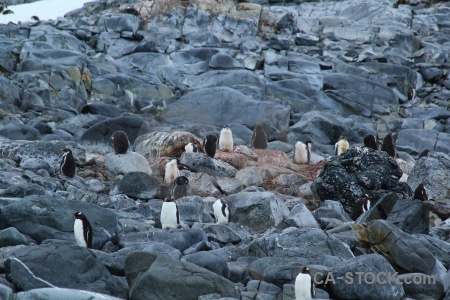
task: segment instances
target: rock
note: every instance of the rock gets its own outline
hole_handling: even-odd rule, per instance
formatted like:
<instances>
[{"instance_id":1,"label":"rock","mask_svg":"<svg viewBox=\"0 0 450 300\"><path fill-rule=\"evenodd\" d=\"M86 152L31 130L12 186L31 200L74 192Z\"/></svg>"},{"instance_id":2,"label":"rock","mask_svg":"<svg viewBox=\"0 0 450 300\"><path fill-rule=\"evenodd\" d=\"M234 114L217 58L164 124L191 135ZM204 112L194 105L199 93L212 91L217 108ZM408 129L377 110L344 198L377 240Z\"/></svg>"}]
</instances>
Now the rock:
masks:
<instances>
[{"instance_id":1,"label":"rock","mask_svg":"<svg viewBox=\"0 0 450 300\"><path fill-rule=\"evenodd\" d=\"M349 261L340 264L332 269L332 280L326 285L330 287L330 292L332 297L341 298L372 299L401 299L406 294L398 278L394 275L396 272L385 258L378 254L370 254L357 257ZM339 279L344 277L345 280Z\"/></svg>"},{"instance_id":2,"label":"rock","mask_svg":"<svg viewBox=\"0 0 450 300\"><path fill-rule=\"evenodd\" d=\"M234 194L239 192L243 190L243 186L240 180L234 178L222 177L221 178L217 178L217 183L221 190L226 194Z\"/></svg>"},{"instance_id":3,"label":"rock","mask_svg":"<svg viewBox=\"0 0 450 300\"><path fill-rule=\"evenodd\" d=\"M397 226L397 227L405 232L410 234L417 233L429 234L429 218L430 204L419 200L403 199L399 199L395 204L386 220Z\"/></svg>"},{"instance_id":4,"label":"rock","mask_svg":"<svg viewBox=\"0 0 450 300\"><path fill-rule=\"evenodd\" d=\"M158 193L161 183L154 177L144 172L130 172L125 174L119 183L111 191L110 195L125 194L134 199L149 200L155 198Z\"/></svg>"},{"instance_id":5,"label":"rock","mask_svg":"<svg viewBox=\"0 0 450 300\"><path fill-rule=\"evenodd\" d=\"M239 244L242 240L242 238L233 229L226 225L218 224L206 224L201 227L203 231L214 238L214 240L219 242L223 244L229 244L227 243L235 244Z\"/></svg>"},{"instance_id":6,"label":"rock","mask_svg":"<svg viewBox=\"0 0 450 300\"><path fill-rule=\"evenodd\" d=\"M420 240L425 247L432 252L437 259L441 261L444 266L444 267L448 269L450 265L450 243L444 241L426 234L414 234L414 238L415 237Z\"/></svg>"},{"instance_id":7,"label":"rock","mask_svg":"<svg viewBox=\"0 0 450 300\"><path fill-rule=\"evenodd\" d=\"M110 118L106 120L99 122L85 131L81 137L81 143L90 145L91 144L95 145L99 144L103 144L107 145L110 137L114 132L119 131L123 131L127 134L130 144L133 144L137 137L138 137L149 132L149 128L146 122L142 119L137 117L124 116L122 117Z\"/></svg>"},{"instance_id":8,"label":"rock","mask_svg":"<svg viewBox=\"0 0 450 300\"><path fill-rule=\"evenodd\" d=\"M380 219L386 219L390 214L399 198L395 192L389 192L391 193L384 194L372 207L368 212L362 215L358 219L356 223L362 224L362 223Z\"/></svg>"},{"instance_id":9,"label":"rock","mask_svg":"<svg viewBox=\"0 0 450 300\"><path fill-rule=\"evenodd\" d=\"M136 152L129 151L123 154L118 154L110 153L106 155L105 167L107 176L112 180L116 180L118 176L124 175L131 172L136 172L147 173L148 175L152 175L152 171L146 159L140 154Z\"/></svg>"},{"instance_id":10,"label":"rock","mask_svg":"<svg viewBox=\"0 0 450 300\"><path fill-rule=\"evenodd\" d=\"M40 140L41 136L38 130L30 126L23 124L7 124L7 125L0 128L0 136L2 136L12 140Z\"/></svg>"},{"instance_id":11,"label":"rock","mask_svg":"<svg viewBox=\"0 0 450 300\"><path fill-rule=\"evenodd\" d=\"M354 257L348 246L336 238L331 235L328 235L319 229L291 229L279 234L270 234L253 240L248 246L249 255L260 257L294 257L298 258L307 257L311 264L320 264L329 266L333 266L340 262L345 261Z\"/></svg>"},{"instance_id":12,"label":"rock","mask_svg":"<svg viewBox=\"0 0 450 300\"><path fill-rule=\"evenodd\" d=\"M196 253L184 256L181 261L184 261L195 264L199 266L217 274L225 278L229 279L229 271L228 266L225 260L221 257L211 253L207 251L201 251Z\"/></svg>"},{"instance_id":13,"label":"rock","mask_svg":"<svg viewBox=\"0 0 450 300\"><path fill-rule=\"evenodd\" d=\"M128 256L125 262L125 269L127 280L130 286L129 299L145 299L150 296L153 299L197 299L199 296L213 293L217 293L224 297L239 298L240 293L233 283L214 273L205 269L190 263L181 261L177 261L164 254L158 254L150 252L138 252L133 253ZM172 266L167 269L167 265Z\"/></svg>"},{"instance_id":14,"label":"rock","mask_svg":"<svg viewBox=\"0 0 450 300\"><path fill-rule=\"evenodd\" d=\"M4 247L20 245L27 245L28 243L27 238L21 234L18 230L13 227L11 227L0 231L0 247Z\"/></svg>"},{"instance_id":15,"label":"rock","mask_svg":"<svg viewBox=\"0 0 450 300\"><path fill-rule=\"evenodd\" d=\"M299 203L292 208L288 217L285 222L289 226L291 226L299 228L320 228L318 223L317 222L314 218L314 217L308 209L303 203Z\"/></svg>"},{"instance_id":16,"label":"rock","mask_svg":"<svg viewBox=\"0 0 450 300\"><path fill-rule=\"evenodd\" d=\"M192 202L184 202L184 201L185 200L179 199L183 201L183 202L180 203L179 201L178 205L180 216L180 220L186 224L190 225L196 222L203 222L201 223L213 222L214 219L208 214L204 212L205 209L203 204L202 203Z\"/></svg>"},{"instance_id":17,"label":"rock","mask_svg":"<svg viewBox=\"0 0 450 300\"><path fill-rule=\"evenodd\" d=\"M285 219L289 216L289 211L287 207L279 197L270 192L241 192L239 193L227 196L225 200L229 206L231 218L231 221L239 225L244 225L249 227L256 232L263 232L272 226L276 227Z\"/></svg>"},{"instance_id":18,"label":"rock","mask_svg":"<svg viewBox=\"0 0 450 300\"><path fill-rule=\"evenodd\" d=\"M40 170L45 170L52 176L54 176L55 172L55 170L49 163L42 159L36 158L37 159L26 158L23 160L21 160L20 164L23 169L31 171L35 173Z\"/></svg>"},{"instance_id":19,"label":"rock","mask_svg":"<svg viewBox=\"0 0 450 300\"><path fill-rule=\"evenodd\" d=\"M402 194L406 197L412 196L412 190L398 181L403 174L397 163L388 154L383 151L379 151L368 148L355 147L348 150L345 154L329 158L323 169L314 181L314 187L322 200L331 199L340 201L343 205L345 211L352 216L354 208L354 204L357 199L368 193L373 194L377 193L377 190L391 190Z\"/></svg>"},{"instance_id":20,"label":"rock","mask_svg":"<svg viewBox=\"0 0 450 300\"><path fill-rule=\"evenodd\" d=\"M191 190L190 194L191 194L203 197L211 196L213 197L217 197L221 195L221 191L218 188L218 184L214 177L204 173L193 173L188 177L189 181L189 186Z\"/></svg>"},{"instance_id":21,"label":"rock","mask_svg":"<svg viewBox=\"0 0 450 300\"><path fill-rule=\"evenodd\" d=\"M16 300L26 300L31 299L40 300L55 299L78 300L119 300L120 298L115 297L104 294L97 293L83 290L78 290L63 288L39 288L24 292L20 292L16 294Z\"/></svg>"},{"instance_id":22,"label":"rock","mask_svg":"<svg viewBox=\"0 0 450 300\"><path fill-rule=\"evenodd\" d=\"M105 116L110 118L119 117L122 113L122 111L116 106L110 104L104 103L99 103L91 103L86 105L81 109L81 113L84 114L92 114Z\"/></svg>"},{"instance_id":23,"label":"rock","mask_svg":"<svg viewBox=\"0 0 450 300\"><path fill-rule=\"evenodd\" d=\"M257 167L250 167L238 171L235 176L236 176L236 179L240 180L244 186L261 186L263 183L263 178L260 173Z\"/></svg>"},{"instance_id":24,"label":"rock","mask_svg":"<svg viewBox=\"0 0 450 300\"><path fill-rule=\"evenodd\" d=\"M33 196L24 197L21 201L13 203L3 207L0 213L0 224L1 228L14 227L21 233L30 237L39 243L49 239L59 239L71 241L75 244L73 233L74 219L70 212L79 211L84 213L90 221L93 231L93 248L101 248L107 241L116 240L121 229L117 219L114 214L93 204L77 201L65 201L60 198L47 196Z\"/></svg>"},{"instance_id":25,"label":"rock","mask_svg":"<svg viewBox=\"0 0 450 300\"><path fill-rule=\"evenodd\" d=\"M5 272L9 281L13 282L20 290L28 291L36 288L61 287L94 291L120 297L125 297L125 290L118 288L117 284L109 272L87 249L70 242L56 241L49 243L44 243L38 246L31 246L15 251L14 256L6 259L5 266Z\"/></svg>"},{"instance_id":26,"label":"rock","mask_svg":"<svg viewBox=\"0 0 450 300\"><path fill-rule=\"evenodd\" d=\"M398 275L398 279L403 283L403 287L405 291L405 296L426 299L441 299L444 295L444 288L441 282L437 281L428 275L420 273L410 273L406 274Z\"/></svg>"},{"instance_id":27,"label":"rock","mask_svg":"<svg viewBox=\"0 0 450 300\"><path fill-rule=\"evenodd\" d=\"M309 264L309 260L304 257L264 257L258 259L251 263L248 267L248 271L252 278L274 284L278 286L281 286L286 283L293 282L301 269L302 266Z\"/></svg>"},{"instance_id":28,"label":"rock","mask_svg":"<svg viewBox=\"0 0 450 300\"><path fill-rule=\"evenodd\" d=\"M159 157L163 156L172 157L178 157L185 151L184 147L189 143L195 144L199 149L203 149L200 142L196 136L191 133L184 131L176 131L172 132L153 132L140 136L135 142L135 151L141 154L150 161L153 161Z\"/></svg>"},{"instance_id":29,"label":"rock","mask_svg":"<svg viewBox=\"0 0 450 300\"><path fill-rule=\"evenodd\" d=\"M181 157L181 163L185 164L191 169L196 172L200 172L205 173L211 176L234 177L237 172L235 168L225 162L208 157L200 153L183 153Z\"/></svg>"}]
</instances>

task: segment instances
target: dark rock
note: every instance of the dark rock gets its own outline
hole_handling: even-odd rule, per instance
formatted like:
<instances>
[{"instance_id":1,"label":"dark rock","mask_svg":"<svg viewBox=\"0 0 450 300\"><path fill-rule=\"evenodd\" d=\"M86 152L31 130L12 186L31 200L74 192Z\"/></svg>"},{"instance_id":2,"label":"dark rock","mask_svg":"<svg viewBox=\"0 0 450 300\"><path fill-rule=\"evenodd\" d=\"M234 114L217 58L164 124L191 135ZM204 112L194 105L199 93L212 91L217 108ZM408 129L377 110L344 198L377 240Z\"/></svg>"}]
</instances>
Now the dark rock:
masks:
<instances>
[{"instance_id":1,"label":"dark rock","mask_svg":"<svg viewBox=\"0 0 450 300\"><path fill-rule=\"evenodd\" d=\"M223 244L229 244L227 243L235 244L239 244L242 240L238 233L236 233L233 229L226 225L218 224L209 224L202 226L202 230L206 233L214 238L214 240L219 242Z\"/></svg>"},{"instance_id":2,"label":"dark rock","mask_svg":"<svg viewBox=\"0 0 450 300\"><path fill-rule=\"evenodd\" d=\"M230 69L243 68L242 64L241 64L237 61L228 55L223 53L217 53L211 57L209 64L209 68L210 67L214 69Z\"/></svg>"},{"instance_id":3,"label":"dark rock","mask_svg":"<svg viewBox=\"0 0 450 300\"><path fill-rule=\"evenodd\" d=\"M184 256L182 260L191 263L195 264L199 266L217 274L225 278L229 279L229 271L228 266L225 260L221 257L210 252L206 251L201 251L199 252Z\"/></svg>"},{"instance_id":4,"label":"dark rock","mask_svg":"<svg viewBox=\"0 0 450 300\"><path fill-rule=\"evenodd\" d=\"M181 163L185 164L192 170L196 172L200 172L205 173L212 176L233 177L236 175L237 171L234 167L225 162L211 158L206 156L201 153L183 153L181 157Z\"/></svg>"},{"instance_id":5,"label":"dark rock","mask_svg":"<svg viewBox=\"0 0 450 300\"><path fill-rule=\"evenodd\" d=\"M130 172L125 174L122 179L117 185L111 192L112 195L117 194L125 194L131 198L136 199L149 200L155 198L159 190L161 183L154 177L146 173L142 172Z\"/></svg>"},{"instance_id":6,"label":"dark rock","mask_svg":"<svg viewBox=\"0 0 450 300\"><path fill-rule=\"evenodd\" d=\"M386 219L390 214L392 210L399 198L398 198L397 194L393 192L389 192L382 195L380 199L376 200L376 204L371 203L371 209L365 214L358 218L357 223L362 223L380 219Z\"/></svg>"},{"instance_id":7,"label":"dark rock","mask_svg":"<svg viewBox=\"0 0 450 300\"><path fill-rule=\"evenodd\" d=\"M353 259L340 264L332 269L333 280L328 282L329 291L332 297L340 298L363 299L402 299L405 293L401 284L395 274L396 272L385 258L378 254L370 254L357 257ZM392 280L389 279L393 276Z\"/></svg>"},{"instance_id":8,"label":"dark rock","mask_svg":"<svg viewBox=\"0 0 450 300\"><path fill-rule=\"evenodd\" d=\"M125 264L125 269L127 280L130 286L129 299L164 299L197 299L199 296L213 293L217 293L224 297L230 297L239 298L240 292L234 284L220 276L210 271L190 263L175 260L164 254L158 254L150 252L134 252L127 257ZM172 267L167 268L168 264Z\"/></svg>"},{"instance_id":9,"label":"dark rock","mask_svg":"<svg viewBox=\"0 0 450 300\"><path fill-rule=\"evenodd\" d=\"M441 261L445 268L449 270L450 264L450 243L444 241L426 234L415 234L414 236L421 241L424 246L433 253L436 258Z\"/></svg>"},{"instance_id":10,"label":"dark rock","mask_svg":"<svg viewBox=\"0 0 450 300\"><path fill-rule=\"evenodd\" d=\"M36 195L49 195L50 193L43 187L39 185L32 183L18 183L20 184L11 185L4 190L0 191L0 196L5 197L10 197L23 198L27 196Z\"/></svg>"},{"instance_id":11,"label":"dark rock","mask_svg":"<svg viewBox=\"0 0 450 300\"><path fill-rule=\"evenodd\" d=\"M84 114L92 114L105 116L110 118L119 117L122 113L121 109L114 105L105 103L91 103L86 105L81 109L81 113Z\"/></svg>"},{"instance_id":12,"label":"dark rock","mask_svg":"<svg viewBox=\"0 0 450 300\"><path fill-rule=\"evenodd\" d=\"M18 230L13 227L11 227L0 231L0 247L4 247L20 245L27 245L28 241L26 237L21 234Z\"/></svg>"},{"instance_id":13,"label":"dark rock","mask_svg":"<svg viewBox=\"0 0 450 300\"><path fill-rule=\"evenodd\" d=\"M386 220L397 226L397 227L405 232L410 234L417 233L429 234L429 218L430 204L419 200L403 199L399 199L395 204L391 212Z\"/></svg>"},{"instance_id":14,"label":"dark rock","mask_svg":"<svg viewBox=\"0 0 450 300\"><path fill-rule=\"evenodd\" d=\"M7 125L0 128L0 136L6 137L7 138L11 140L39 140L41 139L41 135L38 130L32 127L25 124L7 124Z\"/></svg>"},{"instance_id":15,"label":"dark rock","mask_svg":"<svg viewBox=\"0 0 450 300\"><path fill-rule=\"evenodd\" d=\"M403 288L405 292L405 297L412 297L416 299L441 299L444 295L444 288L441 282L437 281L435 277L420 273L410 273L406 274L398 275L398 279L403 283Z\"/></svg>"},{"instance_id":16,"label":"dark rock","mask_svg":"<svg viewBox=\"0 0 450 300\"><path fill-rule=\"evenodd\" d=\"M299 273L302 266L309 265L309 259L304 257L265 257L256 260L249 265L248 269L249 273L254 279L258 280L262 280L267 282L272 283L280 287L284 284L294 282L296 277Z\"/></svg>"}]
</instances>

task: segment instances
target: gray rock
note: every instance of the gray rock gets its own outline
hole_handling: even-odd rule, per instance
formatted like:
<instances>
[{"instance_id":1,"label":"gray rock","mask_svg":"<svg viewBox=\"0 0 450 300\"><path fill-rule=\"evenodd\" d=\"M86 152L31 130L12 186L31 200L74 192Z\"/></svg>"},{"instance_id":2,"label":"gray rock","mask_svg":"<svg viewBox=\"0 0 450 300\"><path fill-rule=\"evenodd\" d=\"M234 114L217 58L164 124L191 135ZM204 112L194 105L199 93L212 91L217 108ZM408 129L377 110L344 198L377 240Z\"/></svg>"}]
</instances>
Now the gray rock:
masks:
<instances>
[{"instance_id":1,"label":"gray rock","mask_svg":"<svg viewBox=\"0 0 450 300\"><path fill-rule=\"evenodd\" d=\"M120 298L115 297L104 294L82 290L77 290L65 288L40 288L18 293L15 296L17 300L40 300L55 299L78 300L120 300ZM7 297L3 299L8 299Z\"/></svg>"},{"instance_id":2,"label":"gray rock","mask_svg":"<svg viewBox=\"0 0 450 300\"><path fill-rule=\"evenodd\" d=\"M49 174L53 176L55 174L55 170L49 163L42 159L36 158L38 159L30 159L29 158L22 160L20 163L20 165L23 169L31 171L36 173L39 170L46 170Z\"/></svg>"},{"instance_id":3,"label":"gray rock","mask_svg":"<svg viewBox=\"0 0 450 300\"><path fill-rule=\"evenodd\" d=\"M34 195L50 195L50 192L49 192L43 187L39 185L32 183L17 183L19 184L10 185L6 189L1 191L0 194L3 197L10 197L23 198L27 196Z\"/></svg>"},{"instance_id":4,"label":"gray rock","mask_svg":"<svg viewBox=\"0 0 450 300\"><path fill-rule=\"evenodd\" d=\"M304 257L263 257L265 258L260 258L251 263L248 267L248 271L252 278L274 284L280 287L284 284L293 282L301 269L302 266L309 265L309 259Z\"/></svg>"},{"instance_id":5,"label":"gray rock","mask_svg":"<svg viewBox=\"0 0 450 300\"><path fill-rule=\"evenodd\" d=\"M260 170L256 167L250 167L240 170L236 173L235 178L241 181L244 186L261 186L263 183L263 178L260 173Z\"/></svg>"},{"instance_id":6,"label":"gray rock","mask_svg":"<svg viewBox=\"0 0 450 300\"><path fill-rule=\"evenodd\" d=\"M191 169L196 172L200 172L205 173L211 176L234 177L237 171L234 167L220 160L218 160L208 157L203 154L199 153L183 153L181 157L181 163L185 164Z\"/></svg>"},{"instance_id":7,"label":"gray rock","mask_svg":"<svg viewBox=\"0 0 450 300\"><path fill-rule=\"evenodd\" d=\"M202 251L185 256L180 260L195 264L199 266L217 274L225 278L229 279L229 271L228 266L226 262L223 258L208 251Z\"/></svg>"},{"instance_id":8,"label":"gray rock","mask_svg":"<svg viewBox=\"0 0 450 300\"><path fill-rule=\"evenodd\" d=\"M218 188L218 184L214 177L204 173L191 173L188 178L189 180L190 194L196 195L202 197L212 196L213 197L217 197L221 195L221 191Z\"/></svg>"},{"instance_id":9,"label":"gray rock","mask_svg":"<svg viewBox=\"0 0 450 300\"><path fill-rule=\"evenodd\" d=\"M23 235L16 229L13 227L11 227L0 231L0 247L4 247L20 245L27 245L28 243L27 238Z\"/></svg>"},{"instance_id":10,"label":"gray rock","mask_svg":"<svg viewBox=\"0 0 450 300\"><path fill-rule=\"evenodd\" d=\"M229 244L227 243L235 244L239 244L242 240L238 233L233 230L233 229L226 225L218 224L206 224L201 227L203 231L214 238L214 240L219 242L223 244ZM195 226L192 227L195 228Z\"/></svg>"},{"instance_id":11,"label":"gray rock","mask_svg":"<svg viewBox=\"0 0 450 300\"><path fill-rule=\"evenodd\" d=\"M139 28L141 24L142 20L137 16L129 14L105 14L99 17L97 27L98 31L116 32L129 31L136 32Z\"/></svg>"},{"instance_id":12,"label":"gray rock","mask_svg":"<svg viewBox=\"0 0 450 300\"><path fill-rule=\"evenodd\" d=\"M436 258L441 261L445 268L449 270L450 262L450 243L431 236L430 235L422 234L415 234L414 236L421 241L424 246L433 253Z\"/></svg>"},{"instance_id":13,"label":"gray rock","mask_svg":"<svg viewBox=\"0 0 450 300\"><path fill-rule=\"evenodd\" d=\"M130 172L125 174L121 180L111 191L110 195L125 194L134 199L149 200L155 198L159 190L161 183L154 177L144 172Z\"/></svg>"},{"instance_id":14,"label":"gray rock","mask_svg":"<svg viewBox=\"0 0 450 300\"><path fill-rule=\"evenodd\" d=\"M243 190L243 186L240 180L233 178L223 177L219 177L221 178L217 178L217 183L221 190L226 194L234 194L239 192Z\"/></svg>"},{"instance_id":15,"label":"gray rock","mask_svg":"<svg viewBox=\"0 0 450 300\"><path fill-rule=\"evenodd\" d=\"M248 250L250 255L260 257L266 257L270 256L279 257L287 257L308 258L311 263L333 266L340 262L345 261L354 257L348 246L336 238L323 232L321 229L291 229L279 234L271 234L256 239L248 245Z\"/></svg>"},{"instance_id":16,"label":"gray rock","mask_svg":"<svg viewBox=\"0 0 450 300\"><path fill-rule=\"evenodd\" d=\"M289 216L289 211L287 207L281 199L273 193L269 192L241 192L239 193L227 196L225 200L229 206L231 218L231 221L239 225L244 225L249 227L256 232L263 232L272 226L276 227Z\"/></svg>"},{"instance_id":17,"label":"gray rock","mask_svg":"<svg viewBox=\"0 0 450 300\"><path fill-rule=\"evenodd\" d=\"M285 222L289 226L291 226L299 228L320 228L319 225L305 204L301 203L296 205L291 209L291 210L289 215Z\"/></svg>"},{"instance_id":18,"label":"gray rock","mask_svg":"<svg viewBox=\"0 0 450 300\"><path fill-rule=\"evenodd\" d=\"M209 214L205 213L205 209L203 203L193 202L188 202L181 199L184 202L178 202L178 207L180 215L180 220L186 224L190 225L196 222L200 222L204 223L211 222L214 220Z\"/></svg>"},{"instance_id":19,"label":"gray rock","mask_svg":"<svg viewBox=\"0 0 450 300\"><path fill-rule=\"evenodd\" d=\"M385 258L378 254L370 254L357 257L353 259L340 264L332 270L333 280L328 282L329 290L332 297L341 298L370 299L401 299L406 294L397 276L393 276L396 272ZM381 279L377 281L378 275L382 273L383 277L379 276ZM390 281L392 275L394 279Z\"/></svg>"},{"instance_id":20,"label":"gray rock","mask_svg":"<svg viewBox=\"0 0 450 300\"><path fill-rule=\"evenodd\" d=\"M209 63L209 67L215 69L230 69L243 68L242 64L237 61L228 55L223 53L218 53L214 55L210 59Z\"/></svg>"},{"instance_id":21,"label":"gray rock","mask_svg":"<svg viewBox=\"0 0 450 300\"><path fill-rule=\"evenodd\" d=\"M38 130L32 127L25 124L8 124L0 128L0 136L2 136L12 140L40 140L41 136Z\"/></svg>"},{"instance_id":22,"label":"gray rock","mask_svg":"<svg viewBox=\"0 0 450 300\"><path fill-rule=\"evenodd\" d=\"M105 168L106 166L106 172L108 176L111 180L116 180L117 176L124 175L130 172L143 172L152 175L151 169L146 159L140 154L136 152L128 151L127 153L121 154L109 153L106 157Z\"/></svg>"},{"instance_id":23,"label":"gray rock","mask_svg":"<svg viewBox=\"0 0 450 300\"><path fill-rule=\"evenodd\" d=\"M122 111L116 106L111 104L105 103L89 103L82 108L81 111L82 114L91 114L104 116L112 118L117 117L119 117L122 113Z\"/></svg>"},{"instance_id":24,"label":"gray rock","mask_svg":"<svg viewBox=\"0 0 450 300\"><path fill-rule=\"evenodd\" d=\"M239 298L240 292L234 284L220 276L203 268L187 262L177 261L164 254L158 254L150 252L134 252L128 256L125 262L125 269L127 280L130 286L129 299L148 299L148 297L155 299L197 299L199 296L213 293L217 293L224 297L230 297ZM167 269L167 265L172 266Z\"/></svg>"},{"instance_id":25,"label":"gray rock","mask_svg":"<svg viewBox=\"0 0 450 300\"><path fill-rule=\"evenodd\" d=\"M430 204L419 200L403 199L399 199L395 204L391 212L386 220L397 226L397 227L405 232L410 234L417 233L429 234L429 218Z\"/></svg>"},{"instance_id":26,"label":"gray rock","mask_svg":"<svg viewBox=\"0 0 450 300\"><path fill-rule=\"evenodd\" d=\"M406 274L398 275L398 279L402 282L406 297L411 297L423 299L441 299L444 295L444 288L441 282L437 281L435 277L420 273L410 273Z\"/></svg>"}]
</instances>

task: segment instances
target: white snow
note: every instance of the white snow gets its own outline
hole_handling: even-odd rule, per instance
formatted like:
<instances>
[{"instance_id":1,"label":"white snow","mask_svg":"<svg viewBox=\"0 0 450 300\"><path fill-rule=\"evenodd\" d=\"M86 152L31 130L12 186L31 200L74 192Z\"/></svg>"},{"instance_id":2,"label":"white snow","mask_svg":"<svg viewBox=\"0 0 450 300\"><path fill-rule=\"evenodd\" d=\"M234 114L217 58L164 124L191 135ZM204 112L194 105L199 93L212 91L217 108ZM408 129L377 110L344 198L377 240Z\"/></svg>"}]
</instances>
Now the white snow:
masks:
<instances>
[{"instance_id":1,"label":"white snow","mask_svg":"<svg viewBox=\"0 0 450 300\"><path fill-rule=\"evenodd\" d=\"M67 13L73 10L83 7L83 4L92 1L80 0L42 0L37 2L15 5L9 5L7 9L11 10L15 13L6 15L0 14L0 23L6 24L10 22L16 23L21 22L35 22L31 20L31 16L37 16L41 20L55 20L59 17L63 17Z\"/></svg>"}]
</instances>

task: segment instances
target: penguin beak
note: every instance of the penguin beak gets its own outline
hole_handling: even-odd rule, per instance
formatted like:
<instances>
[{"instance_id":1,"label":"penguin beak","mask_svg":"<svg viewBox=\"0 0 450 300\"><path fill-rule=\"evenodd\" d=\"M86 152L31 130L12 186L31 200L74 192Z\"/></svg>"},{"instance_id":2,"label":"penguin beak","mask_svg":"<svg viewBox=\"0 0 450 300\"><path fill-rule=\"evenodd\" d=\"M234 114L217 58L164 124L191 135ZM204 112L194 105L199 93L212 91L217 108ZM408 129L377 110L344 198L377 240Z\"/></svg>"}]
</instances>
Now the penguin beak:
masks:
<instances>
[{"instance_id":1,"label":"penguin beak","mask_svg":"<svg viewBox=\"0 0 450 300\"><path fill-rule=\"evenodd\" d=\"M74 216L76 216L76 212L74 212L70 213Z\"/></svg>"}]
</instances>

